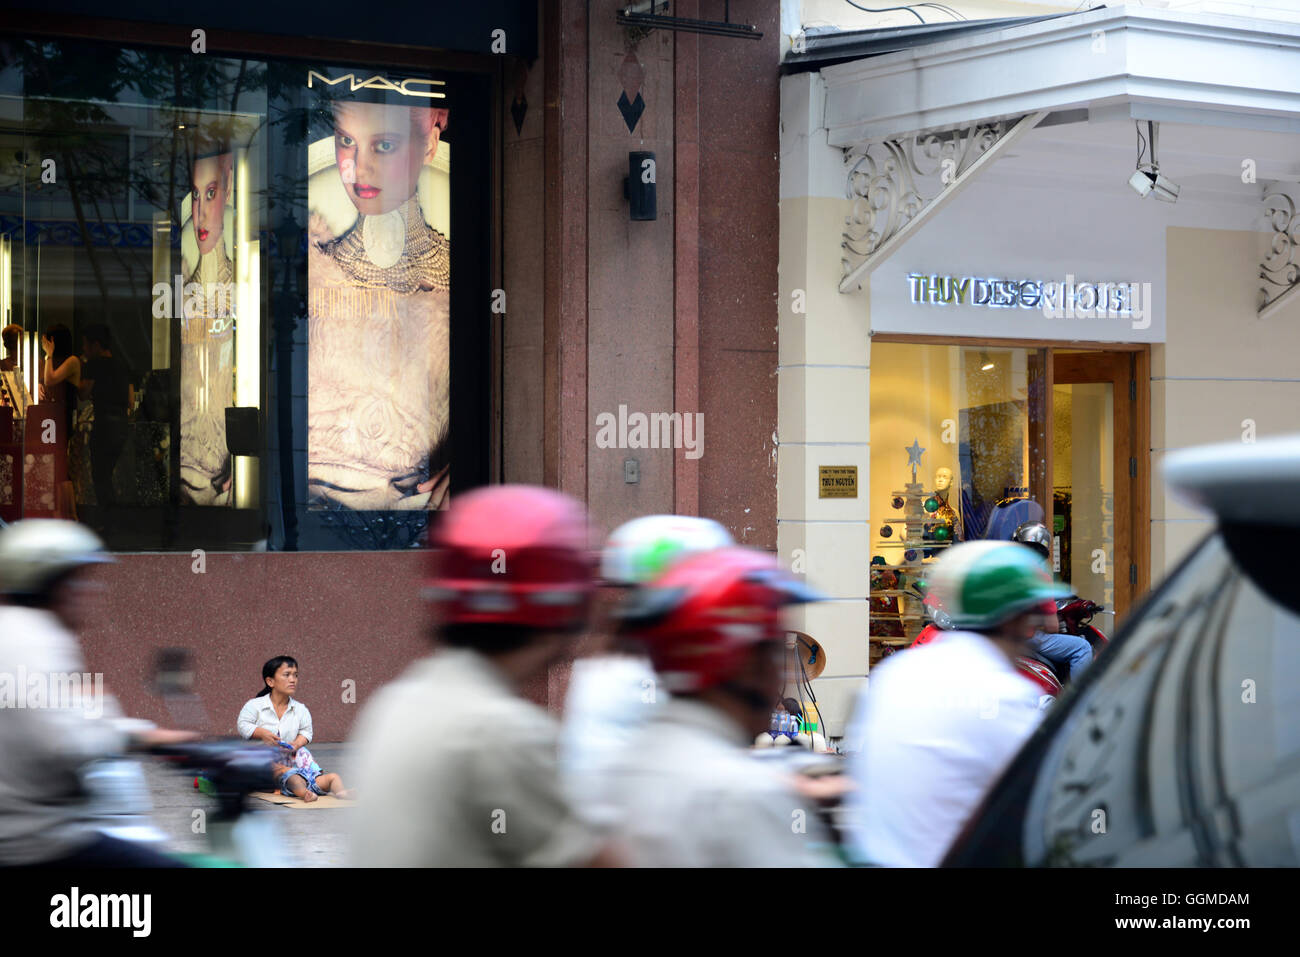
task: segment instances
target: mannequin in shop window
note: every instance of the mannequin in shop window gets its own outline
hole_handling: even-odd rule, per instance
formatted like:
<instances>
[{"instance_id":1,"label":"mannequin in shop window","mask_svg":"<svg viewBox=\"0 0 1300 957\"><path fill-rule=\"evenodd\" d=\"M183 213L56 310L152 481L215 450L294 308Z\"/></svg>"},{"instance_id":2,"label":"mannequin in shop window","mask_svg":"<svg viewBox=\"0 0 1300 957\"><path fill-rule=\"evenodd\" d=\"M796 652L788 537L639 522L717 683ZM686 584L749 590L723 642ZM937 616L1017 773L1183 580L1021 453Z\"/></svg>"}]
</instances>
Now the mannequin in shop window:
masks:
<instances>
[{"instance_id":1,"label":"mannequin in shop window","mask_svg":"<svg viewBox=\"0 0 1300 957\"><path fill-rule=\"evenodd\" d=\"M19 345L23 331L22 327L14 323L3 328L2 338L5 356L0 362L0 371L12 371L18 369L19 355Z\"/></svg>"},{"instance_id":2,"label":"mannequin in shop window","mask_svg":"<svg viewBox=\"0 0 1300 957\"><path fill-rule=\"evenodd\" d=\"M954 543L963 539L961 518L957 510L950 505L949 501L953 480L953 471L946 467L940 467L935 472L934 490L927 498L925 506L932 520L925 525L923 536L927 541ZM924 557L932 557L938 553L939 549L926 549Z\"/></svg>"},{"instance_id":3,"label":"mannequin in shop window","mask_svg":"<svg viewBox=\"0 0 1300 957\"><path fill-rule=\"evenodd\" d=\"M1 333L5 357L0 360L0 372L9 372L20 373L19 360L19 351L23 330L21 326L14 324L6 326ZM10 405L7 393L7 387L0 387L0 407L6 407ZM9 435L0 436L0 440L8 441Z\"/></svg>"},{"instance_id":4,"label":"mannequin in shop window","mask_svg":"<svg viewBox=\"0 0 1300 957\"><path fill-rule=\"evenodd\" d=\"M949 500L954 476L952 470L946 467L940 467L935 474L935 489L933 494L940 504L934 515L947 525L951 531L950 541L961 541L963 537L961 520L958 511L950 505Z\"/></svg>"}]
</instances>

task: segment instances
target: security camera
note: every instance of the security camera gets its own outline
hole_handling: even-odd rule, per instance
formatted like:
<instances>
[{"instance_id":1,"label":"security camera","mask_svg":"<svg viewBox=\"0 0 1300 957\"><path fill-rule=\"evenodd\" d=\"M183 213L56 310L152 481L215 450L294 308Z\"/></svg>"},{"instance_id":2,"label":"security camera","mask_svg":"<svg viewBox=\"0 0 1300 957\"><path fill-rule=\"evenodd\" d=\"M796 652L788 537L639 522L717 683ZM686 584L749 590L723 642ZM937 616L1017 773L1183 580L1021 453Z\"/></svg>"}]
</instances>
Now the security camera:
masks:
<instances>
[{"instance_id":1,"label":"security camera","mask_svg":"<svg viewBox=\"0 0 1300 957\"><path fill-rule=\"evenodd\" d=\"M1172 203L1177 201L1180 190L1179 186L1161 174L1157 167L1139 167L1132 175L1129 180L1129 185L1141 196L1153 195L1158 200Z\"/></svg>"},{"instance_id":2,"label":"security camera","mask_svg":"<svg viewBox=\"0 0 1300 957\"><path fill-rule=\"evenodd\" d=\"M1129 184L1142 198L1152 193L1157 200L1171 203L1176 202L1181 188L1160 173L1157 156L1157 148L1159 132L1159 123L1147 120L1148 137L1144 138L1141 133L1140 126L1136 122L1139 148L1137 168L1129 180ZM1142 155L1149 148L1149 162L1142 162Z\"/></svg>"}]
</instances>

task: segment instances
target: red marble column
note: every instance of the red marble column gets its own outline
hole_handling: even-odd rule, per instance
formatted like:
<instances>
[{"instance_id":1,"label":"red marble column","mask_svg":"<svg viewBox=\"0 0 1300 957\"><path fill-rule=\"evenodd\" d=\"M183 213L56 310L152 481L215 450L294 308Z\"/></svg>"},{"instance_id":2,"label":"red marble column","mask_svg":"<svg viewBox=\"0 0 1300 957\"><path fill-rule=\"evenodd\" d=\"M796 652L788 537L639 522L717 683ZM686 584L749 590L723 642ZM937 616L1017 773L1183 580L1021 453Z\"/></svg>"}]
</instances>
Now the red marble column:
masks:
<instances>
[{"instance_id":1,"label":"red marble column","mask_svg":"<svg viewBox=\"0 0 1300 957\"><path fill-rule=\"evenodd\" d=\"M754 24L764 33L760 40L705 36L699 39L700 212L699 217L700 406L705 420L705 455L700 460L699 513L724 523L742 544L768 549L776 548L776 472L778 271L780 4L732 4L731 18ZM701 19L722 20L724 5L722 0L698 0Z\"/></svg>"},{"instance_id":2,"label":"red marble column","mask_svg":"<svg viewBox=\"0 0 1300 957\"><path fill-rule=\"evenodd\" d=\"M684 415L700 411L700 228L700 40L696 34L678 33L675 38L674 170L675 174L674 222L674 387L675 409ZM674 461L674 509L678 514L699 515L699 459L688 459L684 450L676 450ZM684 0L677 4L676 16L691 18L699 16L699 0Z\"/></svg>"},{"instance_id":3,"label":"red marble column","mask_svg":"<svg viewBox=\"0 0 1300 957\"><path fill-rule=\"evenodd\" d=\"M545 357L545 417L544 474L546 484L586 499L587 389L587 123L588 25L586 0L547 0L544 17L546 176L546 218L544 351Z\"/></svg>"}]
</instances>

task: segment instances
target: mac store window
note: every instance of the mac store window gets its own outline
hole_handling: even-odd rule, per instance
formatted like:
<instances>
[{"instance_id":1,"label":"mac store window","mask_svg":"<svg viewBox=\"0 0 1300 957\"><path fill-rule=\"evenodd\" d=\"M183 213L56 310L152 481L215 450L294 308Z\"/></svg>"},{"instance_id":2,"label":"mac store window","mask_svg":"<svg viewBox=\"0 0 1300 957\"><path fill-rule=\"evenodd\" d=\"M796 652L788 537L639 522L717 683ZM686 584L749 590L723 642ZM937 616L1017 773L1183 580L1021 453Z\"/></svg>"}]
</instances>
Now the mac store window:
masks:
<instances>
[{"instance_id":1,"label":"mac store window","mask_svg":"<svg viewBox=\"0 0 1300 957\"><path fill-rule=\"evenodd\" d=\"M418 545L430 518L455 492L486 480L487 324L490 193L486 183L490 96L484 79L431 68L420 74L372 65L258 60L48 39L9 39L0 49L0 519L67 516L90 524L115 550L404 548Z\"/></svg>"}]
</instances>

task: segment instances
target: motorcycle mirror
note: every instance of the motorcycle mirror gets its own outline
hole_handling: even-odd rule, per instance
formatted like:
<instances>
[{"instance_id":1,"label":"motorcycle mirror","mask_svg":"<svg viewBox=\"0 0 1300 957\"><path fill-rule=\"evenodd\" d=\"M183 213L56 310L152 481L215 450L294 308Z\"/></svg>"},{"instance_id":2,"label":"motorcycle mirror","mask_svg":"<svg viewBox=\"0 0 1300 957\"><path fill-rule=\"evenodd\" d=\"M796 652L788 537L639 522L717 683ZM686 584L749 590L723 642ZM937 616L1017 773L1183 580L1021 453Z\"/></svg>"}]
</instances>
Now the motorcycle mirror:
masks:
<instances>
[{"instance_id":1,"label":"motorcycle mirror","mask_svg":"<svg viewBox=\"0 0 1300 957\"><path fill-rule=\"evenodd\" d=\"M196 679L192 653L189 648L174 647L159 649L155 656L153 670L153 688L162 698L173 728L189 730L203 730L207 727L206 713L201 699L195 691Z\"/></svg>"},{"instance_id":2,"label":"motorcycle mirror","mask_svg":"<svg viewBox=\"0 0 1300 957\"><path fill-rule=\"evenodd\" d=\"M153 675L154 690L163 695L179 693L192 693L194 678L190 650L186 648L164 648L158 650L155 656Z\"/></svg>"}]
</instances>

